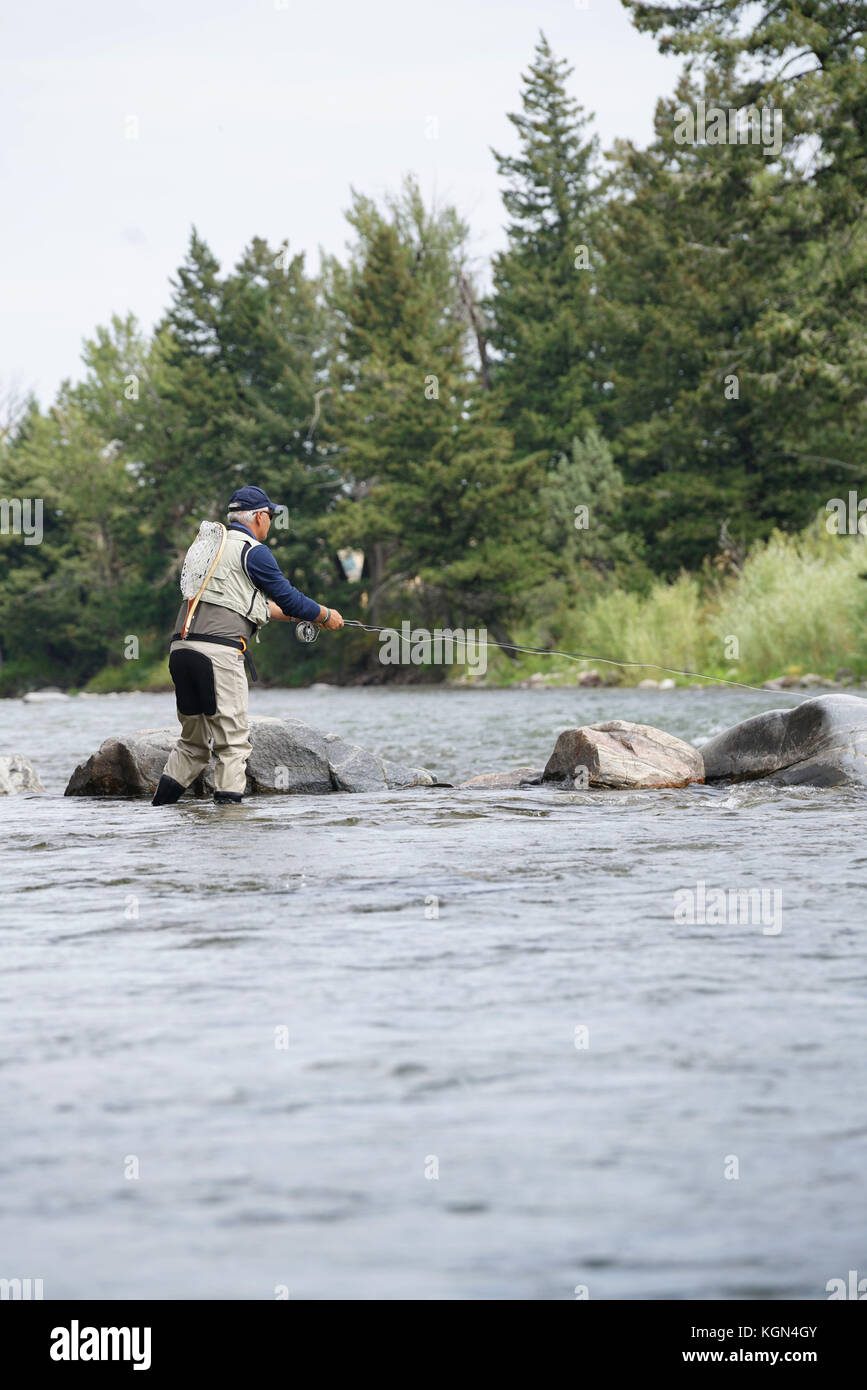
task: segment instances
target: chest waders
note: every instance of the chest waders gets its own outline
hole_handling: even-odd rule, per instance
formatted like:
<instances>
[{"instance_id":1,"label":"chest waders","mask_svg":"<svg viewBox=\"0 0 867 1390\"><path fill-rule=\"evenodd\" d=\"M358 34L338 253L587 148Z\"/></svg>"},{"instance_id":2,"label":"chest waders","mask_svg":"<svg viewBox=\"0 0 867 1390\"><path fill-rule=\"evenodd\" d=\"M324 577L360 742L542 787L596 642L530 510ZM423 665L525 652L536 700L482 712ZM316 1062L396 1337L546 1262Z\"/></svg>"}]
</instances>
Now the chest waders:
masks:
<instances>
[{"instance_id":1,"label":"chest waders","mask_svg":"<svg viewBox=\"0 0 867 1390\"><path fill-rule=\"evenodd\" d=\"M252 543L239 531L226 531L220 549L194 598L188 600L188 610L180 631L173 633L168 666L176 692L178 717L182 726L181 737L169 757L152 804L173 804L210 763L212 750L216 759L214 800L218 802L240 802L246 786L246 762L252 750L248 735L248 692L244 663L248 664L252 681L258 680L245 638L195 633L194 618L199 602L242 616L258 630L270 619L269 601L250 579L245 561Z\"/></svg>"}]
</instances>

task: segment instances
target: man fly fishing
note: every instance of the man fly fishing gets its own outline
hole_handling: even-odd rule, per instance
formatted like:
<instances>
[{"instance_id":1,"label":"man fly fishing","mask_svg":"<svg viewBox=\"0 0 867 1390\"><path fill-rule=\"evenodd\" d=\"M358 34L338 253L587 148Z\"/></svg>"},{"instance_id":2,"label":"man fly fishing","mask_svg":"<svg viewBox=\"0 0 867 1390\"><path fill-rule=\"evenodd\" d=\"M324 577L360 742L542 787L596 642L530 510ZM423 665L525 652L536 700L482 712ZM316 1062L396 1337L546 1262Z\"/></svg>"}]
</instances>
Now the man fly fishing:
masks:
<instances>
[{"instance_id":1,"label":"man fly fishing","mask_svg":"<svg viewBox=\"0 0 867 1390\"><path fill-rule=\"evenodd\" d=\"M175 689L181 736L170 755L153 798L152 805L174 804L210 762L212 740L216 761L214 800L218 803L240 803L246 787L246 762L251 752L248 721L248 687L243 663L248 662L253 680L257 677L246 647L250 638L270 620L310 622L332 631L342 628L345 621L336 609L325 607L298 591L282 573L265 541L277 508L261 488L246 485L233 493L228 505L228 527L205 521L185 560L181 586L184 595L170 649L169 669Z\"/></svg>"}]
</instances>

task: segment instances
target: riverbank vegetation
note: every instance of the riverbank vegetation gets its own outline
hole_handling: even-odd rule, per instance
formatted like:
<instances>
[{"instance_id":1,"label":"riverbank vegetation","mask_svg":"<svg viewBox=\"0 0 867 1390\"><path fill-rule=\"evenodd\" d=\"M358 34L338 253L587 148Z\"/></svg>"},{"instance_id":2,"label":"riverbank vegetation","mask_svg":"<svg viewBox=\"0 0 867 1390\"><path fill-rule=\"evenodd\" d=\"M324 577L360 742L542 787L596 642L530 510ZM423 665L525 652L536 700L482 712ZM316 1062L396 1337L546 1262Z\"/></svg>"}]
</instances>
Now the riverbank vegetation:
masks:
<instances>
[{"instance_id":1,"label":"riverbank vegetation","mask_svg":"<svg viewBox=\"0 0 867 1390\"><path fill-rule=\"evenodd\" d=\"M582 671L595 670L603 682L632 685L643 679L674 679L677 684L693 684L692 672L755 685L774 678L815 675L845 683L867 679L867 587L861 576L867 563L865 539L828 536L822 516L808 531L791 537L777 531L767 542L756 542L739 571L722 575L707 566L699 575L683 574L673 581L654 580L643 592L605 586L584 606L555 605L553 620L543 617L522 626L515 638L517 644L589 655L580 665L562 658L521 654L517 666L497 652L489 658L488 682L508 684L537 674L554 683L574 683Z\"/></svg>"},{"instance_id":2,"label":"riverbank vegetation","mask_svg":"<svg viewBox=\"0 0 867 1390\"><path fill-rule=\"evenodd\" d=\"M636 23L687 60L673 96L657 103L653 141L645 150L623 141L602 155L568 67L540 36L512 116L513 150L493 155L502 184L506 243L488 268L472 261L469 227L454 207L427 205L412 177L383 202L352 194L349 253L309 269L303 255L254 235L235 266L224 270L195 228L162 320L147 334L132 316L116 317L85 340L81 380L65 382L49 407L21 400L0 420L0 695L48 684L97 690L163 688L181 559L202 517L219 518L234 487L255 481L286 507L271 532L279 564L302 590L371 625L485 629L494 640L637 664L600 669L627 681L658 673L636 663L705 672L751 683L787 673L866 674L867 564L855 524L831 534L828 502L845 498L855 520L867 438L867 296L865 6L701 3L688 7L628 3ZM255 657L264 679L283 683L453 677L456 670L381 666L376 635L350 630L303 648L285 629L266 633ZM782 142L683 143L682 112L704 102L728 111L752 106L781 113ZM573 662L494 652L486 679L503 683L540 671L576 678Z\"/></svg>"}]
</instances>

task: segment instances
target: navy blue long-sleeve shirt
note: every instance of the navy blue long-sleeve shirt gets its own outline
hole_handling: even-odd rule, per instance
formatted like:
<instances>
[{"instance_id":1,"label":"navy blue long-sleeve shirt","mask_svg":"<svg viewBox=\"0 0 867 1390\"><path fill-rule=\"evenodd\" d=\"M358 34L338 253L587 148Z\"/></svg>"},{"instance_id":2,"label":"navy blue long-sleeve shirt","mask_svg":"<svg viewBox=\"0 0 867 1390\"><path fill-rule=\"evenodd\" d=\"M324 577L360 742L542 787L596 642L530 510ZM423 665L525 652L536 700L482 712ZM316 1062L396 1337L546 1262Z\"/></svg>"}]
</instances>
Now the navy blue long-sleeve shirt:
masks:
<instances>
[{"instance_id":1,"label":"navy blue long-sleeve shirt","mask_svg":"<svg viewBox=\"0 0 867 1390\"><path fill-rule=\"evenodd\" d=\"M228 528L241 531L251 537L253 544L246 554L246 571L252 583L279 606L283 613L290 617L308 621L319 620L320 605L294 587L281 571L269 547L256 539L253 532L241 522L232 522Z\"/></svg>"}]
</instances>

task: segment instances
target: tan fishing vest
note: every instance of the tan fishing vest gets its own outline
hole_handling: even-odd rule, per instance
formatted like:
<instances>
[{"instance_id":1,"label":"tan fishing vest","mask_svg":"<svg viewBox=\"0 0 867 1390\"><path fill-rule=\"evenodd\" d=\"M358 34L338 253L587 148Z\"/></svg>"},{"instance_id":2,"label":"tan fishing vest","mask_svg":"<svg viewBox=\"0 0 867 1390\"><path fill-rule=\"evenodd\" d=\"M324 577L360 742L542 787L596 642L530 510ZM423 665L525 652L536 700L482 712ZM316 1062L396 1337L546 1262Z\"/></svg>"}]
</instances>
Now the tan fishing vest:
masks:
<instances>
[{"instance_id":1,"label":"tan fishing vest","mask_svg":"<svg viewBox=\"0 0 867 1390\"><path fill-rule=\"evenodd\" d=\"M245 567L246 554L250 547L258 542L252 540L242 531L228 529L224 550L216 569L201 596L201 601L228 609L239 614L260 628L270 620L269 600L250 580Z\"/></svg>"}]
</instances>

